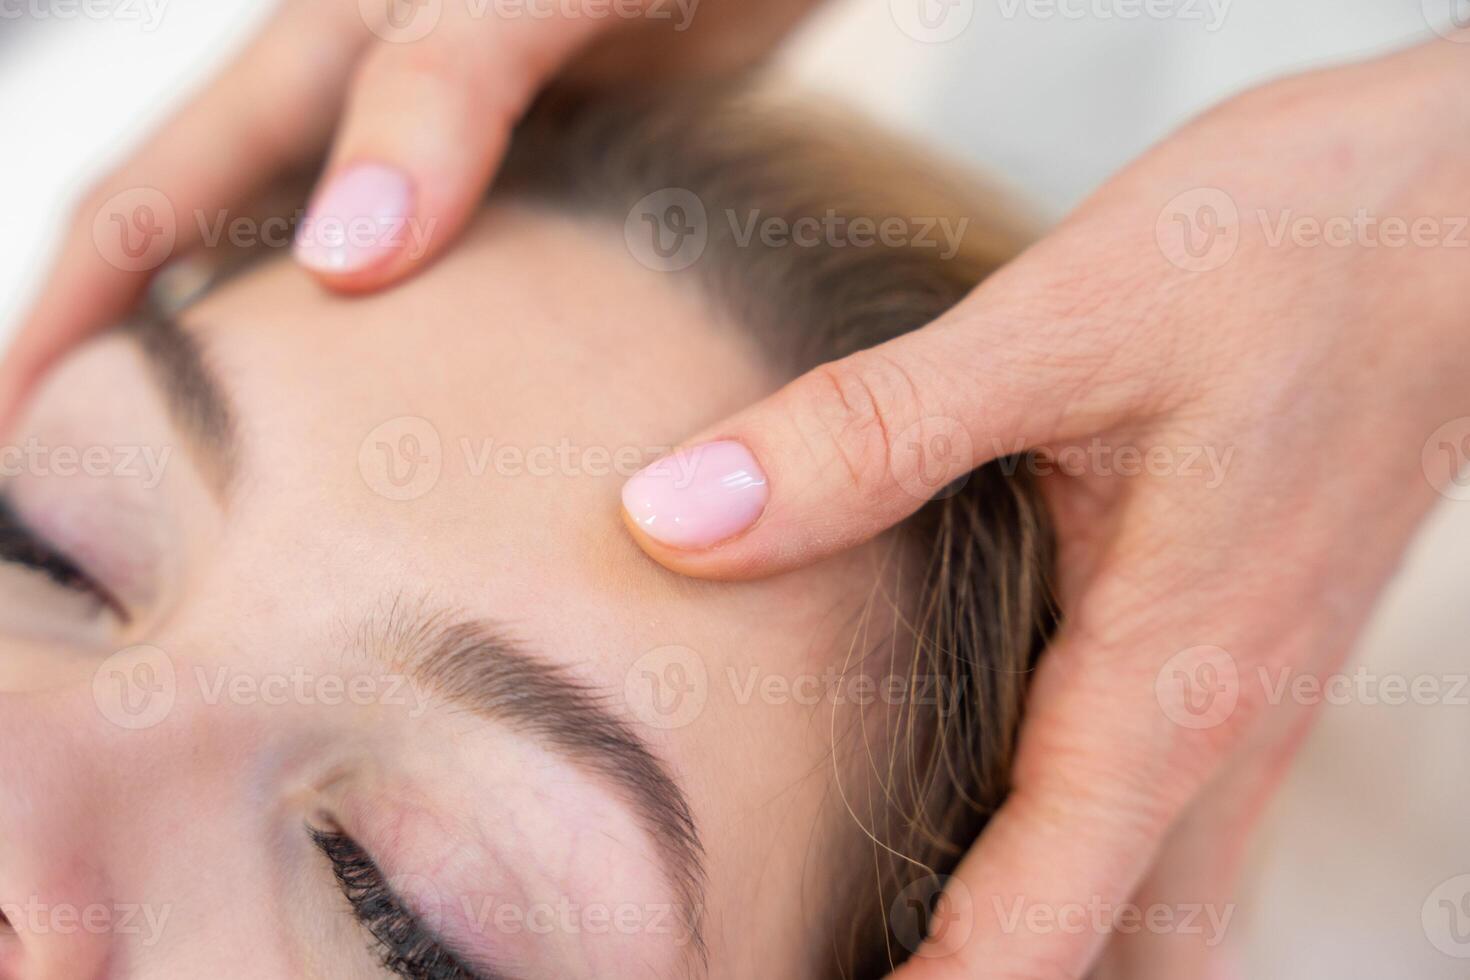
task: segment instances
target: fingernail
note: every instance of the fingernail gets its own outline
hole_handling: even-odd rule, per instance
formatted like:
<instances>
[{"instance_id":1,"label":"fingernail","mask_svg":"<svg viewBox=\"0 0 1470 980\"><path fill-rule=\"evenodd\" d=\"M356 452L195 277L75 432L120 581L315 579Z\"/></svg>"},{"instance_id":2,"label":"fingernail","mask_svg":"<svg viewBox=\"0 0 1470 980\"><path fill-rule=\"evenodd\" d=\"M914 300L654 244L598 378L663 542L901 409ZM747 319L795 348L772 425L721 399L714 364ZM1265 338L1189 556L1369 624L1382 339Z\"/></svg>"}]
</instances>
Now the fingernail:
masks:
<instances>
[{"instance_id":1,"label":"fingernail","mask_svg":"<svg viewBox=\"0 0 1470 980\"><path fill-rule=\"evenodd\" d=\"M414 195L411 183L407 176L395 168L375 163L359 163L337 173L318 195L297 231L294 253L300 264L317 271L336 273L358 272L385 261L404 241L403 230L409 215Z\"/></svg>"},{"instance_id":2,"label":"fingernail","mask_svg":"<svg viewBox=\"0 0 1470 980\"><path fill-rule=\"evenodd\" d=\"M634 475L623 487L622 503L631 520L648 536L667 546L689 550L703 549L737 535L754 524L765 508L770 494L765 475L751 452L740 442L722 441L700 445L665 457Z\"/></svg>"}]
</instances>

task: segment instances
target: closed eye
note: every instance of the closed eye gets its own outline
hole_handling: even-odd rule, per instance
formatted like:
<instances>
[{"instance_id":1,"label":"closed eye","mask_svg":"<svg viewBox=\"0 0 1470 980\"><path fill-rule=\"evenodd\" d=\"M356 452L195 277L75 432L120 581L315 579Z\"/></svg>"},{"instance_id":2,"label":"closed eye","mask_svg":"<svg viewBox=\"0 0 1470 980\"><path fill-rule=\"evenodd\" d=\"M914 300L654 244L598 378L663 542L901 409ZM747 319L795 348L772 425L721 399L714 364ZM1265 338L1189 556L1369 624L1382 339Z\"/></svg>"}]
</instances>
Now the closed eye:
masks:
<instances>
[{"instance_id":1,"label":"closed eye","mask_svg":"<svg viewBox=\"0 0 1470 980\"><path fill-rule=\"evenodd\" d=\"M444 946L392 890L374 860L350 837L340 831L308 827L307 831L316 846L330 862L334 876L357 920L373 939L374 951L384 967L405 980L497 980L474 972Z\"/></svg>"},{"instance_id":2,"label":"closed eye","mask_svg":"<svg viewBox=\"0 0 1470 980\"><path fill-rule=\"evenodd\" d=\"M121 622L126 623L128 619L125 609L108 590L102 587L74 561L46 542L26 525L7 498L0 494L0 561L44 577L53 584L67 591L94 598L100 606L113 613Z\"/></svg>"}]
</instances>

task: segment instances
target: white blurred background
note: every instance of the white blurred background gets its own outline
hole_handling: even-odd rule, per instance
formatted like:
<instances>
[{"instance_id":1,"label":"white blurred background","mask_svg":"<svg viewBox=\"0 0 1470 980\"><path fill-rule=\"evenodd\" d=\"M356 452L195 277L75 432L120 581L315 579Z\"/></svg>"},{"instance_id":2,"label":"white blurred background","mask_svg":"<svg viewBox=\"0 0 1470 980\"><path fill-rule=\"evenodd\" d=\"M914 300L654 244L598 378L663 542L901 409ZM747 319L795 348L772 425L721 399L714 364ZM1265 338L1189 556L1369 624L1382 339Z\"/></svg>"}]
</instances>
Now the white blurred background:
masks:
<instances>
[{"instance_id":1,"label":"white blurred background","mask_svg":"<svg viewBox=\"0 0 1470 980\"><path fill-rule=\"evenodd\" d=\"M831 4L785 51L782 64L795 75L1007 179L1053 216L1061 215L1122 164L1197 111L1255 82L1313 65L1363 57L1425 37L1457 13L1470 24L1467 0L951 0L938 27L915 20L916 0L840 0ZM1453 933L1439 899L1461 895L1437 886L1470 870L1469 704L1387 705L1358 702L1328 706L1256 841L1254 867L1226 941L1239 950L1248 979L1470 978L1470 905ZM0 0L0 186L9 188L0 207L0 339L7 337L36 289L75 197L236 50L271 12L266 0ZM1431 677L1446 691L1470 669L1470 502L1446 502L1427 525L1352 662L1380 676Z\"/></svg>"}]
</instances>

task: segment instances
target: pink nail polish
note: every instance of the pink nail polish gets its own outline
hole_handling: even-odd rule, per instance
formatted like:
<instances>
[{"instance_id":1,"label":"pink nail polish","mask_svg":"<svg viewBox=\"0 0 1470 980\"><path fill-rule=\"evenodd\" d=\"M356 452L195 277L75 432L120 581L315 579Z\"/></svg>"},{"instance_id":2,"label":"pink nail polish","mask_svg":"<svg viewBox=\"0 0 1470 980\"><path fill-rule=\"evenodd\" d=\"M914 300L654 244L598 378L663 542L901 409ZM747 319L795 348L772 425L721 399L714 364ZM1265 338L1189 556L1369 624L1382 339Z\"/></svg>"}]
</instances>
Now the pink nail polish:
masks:
<instances>
[{"instance_id":1,"label":"pink nail polish","mask_svg":"<svg viewBox=\"0 0 1470 980\"><path fill-rule=\"evenodd\" d=\"M407 176L395 168L375 163L359 163L338 172L318 195L297 230L294 252L300 264L317 271L342 274L358 272L383 262L406 242L404 231L413 203L413 188Z\"/></svg>"},{"instance_id":2,"label":"pink nail polish","mask_svg":"<svg viewBox=\"0 0 1470 980\"><path fill-rule=\"evenodd\" d=\"M622 498L627 515L648 535L666 546L688 550L701 550L734 536L751 526L765 509L770 494L765 475L749 450L737 441L720 441L697 446L663 458L634 475L623 487Z\"/></svg>"}]
</instances>

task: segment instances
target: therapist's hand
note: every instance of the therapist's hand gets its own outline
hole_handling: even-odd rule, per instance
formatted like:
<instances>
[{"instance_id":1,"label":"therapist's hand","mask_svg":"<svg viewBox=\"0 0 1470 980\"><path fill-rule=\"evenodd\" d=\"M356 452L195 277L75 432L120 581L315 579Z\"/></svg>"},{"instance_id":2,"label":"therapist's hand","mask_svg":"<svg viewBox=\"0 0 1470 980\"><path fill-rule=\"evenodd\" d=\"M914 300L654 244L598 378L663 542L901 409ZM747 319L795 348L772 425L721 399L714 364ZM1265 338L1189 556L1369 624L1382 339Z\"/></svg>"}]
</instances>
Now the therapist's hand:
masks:
<instances>
[{"instance_id":1,"label":"therapist's hand","mask_svg":"<svg viewBox=\"0 0 1470 980\"><path fill-rule=\"evenodd\" d=\"M1112 934L1094 914L1143 895L1172 909L1179 933L1159 940L1173 964L1198 963L1209 935L1184 934L1186 905L1211 904L1223 916L1244 833L1304 729L1310 705L1280 682L1337 668L1421 518L1470 449L1470 187L1470 46L1442 40L1374 63L1296 78L1245 95L1190 125L1112 181L1055 232L927 329L820 368L686 444L733 439L751 452L696 452L670 477L635 477L624 491L628 522L646 552L671 569L702 578L769 576L857 545L907 517L934 491L992 458L1035 449L1059 532L1064 629L1035 676L1009 800L951 881L944 928L899 972L905 980L1083 977ZM721 481L729 469L763 470L768 500L742 480ZM1204 975L1188 967L1122 970L1123 977ZM675 522L679 547L654 536Z\"/></svg>"},{"instance_id":2,"label":"therapist's hand","mask_svg":"<svg viewBox=\"0 0 1470 980\"><path fill-rule=\"evenodd\" d=\"M296 250L300 261L330 287L352 291L379 289L415 272L448 247L476 208L501 159L513 126L530 101L553 77L580 86L648 85L731 72L759 58L817 0L508 0L504 3L436 0L284 0L264 31L233 64L132 157L92 190L75 212L52 277L0 371L0 427L33 381L59 354L130 310L153 273L170 258L199 247L208 230L247 214L240 209L283 172L317 162L330 147L328 167Z\"/></svg>"}]
</instances>

